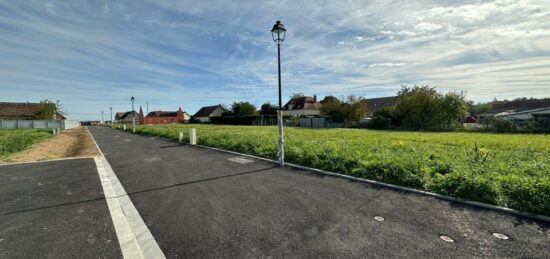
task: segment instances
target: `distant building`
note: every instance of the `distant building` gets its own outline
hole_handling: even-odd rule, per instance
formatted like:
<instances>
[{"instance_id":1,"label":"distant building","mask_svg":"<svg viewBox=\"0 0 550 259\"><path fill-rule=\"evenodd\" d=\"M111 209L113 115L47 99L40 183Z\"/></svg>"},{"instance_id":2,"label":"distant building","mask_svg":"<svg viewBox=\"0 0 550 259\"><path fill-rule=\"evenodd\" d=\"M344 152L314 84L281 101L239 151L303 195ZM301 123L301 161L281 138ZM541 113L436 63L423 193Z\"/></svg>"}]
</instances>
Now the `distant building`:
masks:
<instances>
[{"instance_id":1,"label":"distant building","mask_svg":"<svg viewBox=\"0 0 550 259\"><path fill-rule=\"evenodd\" d=\"M484 122L487 118L497 117L518 122L526 119L524 118L530 119L535 117L531 113L541 109L550 109L550 98L546 98L542 99L528 99L524 100L504 101L491 102L491 108L488 112L481 114L477 116L479 122Z\"/></svg>"},{"instance_id":2,"label":"distant building","mask_svg":"<svg viewBox=\"0 0 550 259\"><path fill-rule=\"evenodd\" d=\"M4 102L0 102L0 119L26 120L30 120L37 119L36 117L37 113L40 109L41 105L45 105L40 103L24 103ZM63 116L59 114L54 116L48 119L67 119ZM50 104L44 104L47 105L56 105L52 103Z\"/></svg>"},{"instance_id":3,"label":"distant building","mask_svg":"<svg viewBox=\"0 0 550 259\"><path fill-rule=\"evenodd\" d=\"M210 117L218 116L222 116L223 112L228 111L221 105L216 105L212 106L206 106L201 108L193 117L194 119L199 121L202 122L210 122Z\"/></svg>"},{"instance_id":4,"label":"distant building","mask_svg":"<svg viewBox=\"0 0 550 259\"><path fill-rule=\"evenodd\" d=\"M282 109L283 115L292 116L316 116L320 115L321 103L317 102L316 96L310 97L312 96L305 96L301 97L297 97L290 100L284 105Z\"/></svg>"},{"instance_id":5,"label":"distant building","mask_svg":"<svg viewBox=\"0 0 550 259\"><path fill-rule=\"evenodd\" d=\"M185 120L185 115L180 106L177 111L153 111L148 113L147 116L144 116L142 108L140 106L139 119L140 124L160 124L183 123Z\"/></svg>"},{"instance_id":6,"label":"distant building","mask_svg":"<svg viewBox=\"0 0 550 259\"><path fill-rule=\"evenodd\" d=\"M545 126L550 126L550 107L545 107L547 108L542 108L527 110L516 112L503 112L495 115L495 117L511 121L515 123L520 124L527 122L534 119L540 122Z\"/></svg>"},{"instance_id":7,"label":"distant building","mask_svg":"<svg viewBox=\"0 0 550 259\"><path fill-rule=\"evenodd\" d=\"M499 101L491 103L491 108L488 114L496 114L504 112L518 112L537 109L550 107L550 98L543 99L528 99L524 100L504 101Z\"/></svg>"},{"instance_id":8,"label":"distant building","mask_svg":"<svg viewBox=\"0 0 550 259\"><path fill-rule=\"evenodd\" d=\"M396 104L397 97L396 96L393 96L389 97L383 97L377 98L363 99L362 102L364 105L367 111L367 116L369 117L373 116L374 113L384 108L385 108L397 105Z\"/></svg>"},{"instance_id":9,"label":"distant building","mask_svg":"<svg viewBox=\"0 0 550 259\"><path fill-rule=\"evenodd\" d=\"M133 122L133 118L135 118L136 123L139 123L139 114L135 111L129 111L127 112L116 112L115 117L115 121L119 123L131 123Z\"/></svg>"}]
</instances>

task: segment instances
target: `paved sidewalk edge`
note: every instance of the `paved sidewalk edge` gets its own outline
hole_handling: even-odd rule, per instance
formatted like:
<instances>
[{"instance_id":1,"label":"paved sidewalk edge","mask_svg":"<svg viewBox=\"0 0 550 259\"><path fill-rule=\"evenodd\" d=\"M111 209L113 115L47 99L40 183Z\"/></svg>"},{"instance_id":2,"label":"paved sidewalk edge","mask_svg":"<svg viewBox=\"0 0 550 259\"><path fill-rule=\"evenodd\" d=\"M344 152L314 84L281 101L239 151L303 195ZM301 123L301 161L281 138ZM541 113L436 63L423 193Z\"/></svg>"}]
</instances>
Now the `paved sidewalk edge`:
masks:
<instances>
[{"instance_id":1,"label":"paved sidewalk edge","mask_svg":"<svg viewBox=\"0 0 550 259\"><path fill-rule=\"evenodd\" d=\"M550 217L542 215L528 213L509 208L480 202L470 201L430 192L412 188L395 185L372 180L350 176L348 175L332 172L285 162L285 166L314 172L335 177L347 179L353 181L361 182L389 188L404 191L420 194L433 197L440 199L464 204L476 207L479 207L506 213L546 222L550 223ZM182 143L176 140L158 136L149 135L138 133L133 133L128 130L128 133L142 136L160 138L171 142L175 142L184 145L195 146L218 151L252 158L277 164L279 164L279 161L247 154L217 148L203 145L192 145L188 143Z\"/></svg>"}]
</instances>

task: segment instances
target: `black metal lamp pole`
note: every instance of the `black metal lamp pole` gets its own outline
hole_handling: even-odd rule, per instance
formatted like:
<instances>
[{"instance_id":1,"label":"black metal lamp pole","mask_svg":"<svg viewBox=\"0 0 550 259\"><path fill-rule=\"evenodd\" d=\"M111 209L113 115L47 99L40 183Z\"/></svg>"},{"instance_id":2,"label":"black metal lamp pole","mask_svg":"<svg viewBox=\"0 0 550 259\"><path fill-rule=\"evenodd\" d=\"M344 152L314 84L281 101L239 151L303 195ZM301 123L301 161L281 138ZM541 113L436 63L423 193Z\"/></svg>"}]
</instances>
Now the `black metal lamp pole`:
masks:
<instances>
[{"instance_id":1,"label":"black metal lamp pole","mask_svg":"<svg viewBox=\"0 0 550 259\"><path fill-rule=\"evenodd\" d=\"M277 112L278 118L278 155L280 166L284 166L284 144L283 123L282 100L281 81L281 65L280 50L280 46L285 37L286 30L283 24L278 20L271 30L273 39L277 46L278 58L278 114Z\"/></svg>"},{"instance_id":2,"label":"black metal lamp pole","mask_svg":"<svg viewBox=\"0 0 550 259\"><path fill-rule=\"evenodd\" d=\"M135 119L134 104L135 99L132 95L131 99L132 105L132 113L133 129L133 133L135 133L135 128L136 124L135 123Z\"/></svg>"}]
</instances>

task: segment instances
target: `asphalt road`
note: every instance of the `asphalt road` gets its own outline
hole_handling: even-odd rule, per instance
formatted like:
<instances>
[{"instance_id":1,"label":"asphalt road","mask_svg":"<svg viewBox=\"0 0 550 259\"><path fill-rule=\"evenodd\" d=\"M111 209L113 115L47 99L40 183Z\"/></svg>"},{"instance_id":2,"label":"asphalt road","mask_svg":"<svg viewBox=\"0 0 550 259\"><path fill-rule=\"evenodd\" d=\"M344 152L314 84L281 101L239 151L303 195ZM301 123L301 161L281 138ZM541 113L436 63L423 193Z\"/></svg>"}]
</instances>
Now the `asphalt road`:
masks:
<instances>
[{"instance_id":1,"label":"asphalt road","mask_svg":"<svg viewBox=\"0 0 550 259\"><path fill-rule=\"evenodd\" d=\"M339 257L386 258L390 257L431 258L511 257L516 258L550 258L550 224L512 215L446 201L418 194L403 192L291 168L278 168L274 164L257 160L243 164L229 160L239 156L194 146L182 145L157 138L134 135L102 127L93 127L89 129L167 258L212 257L234 258L239 257ZM493 236L494 232L508 235L508 241ZM441 235L451 236L454 242L446 242L440 239ZM384 221L375 221L374 216L384 217Z\"/></svg>"},{"instance_id":2,"label":"asphalt road","mask_svg":"<svg viewBox=\"0 0 550 259\"><path fill-rule=\"evenodd\" d=\"M99 179L97 170L93 158L9 165L0 165L0 258L121 258L122 256L112 222Z\"/></svg>"}]
</instances>

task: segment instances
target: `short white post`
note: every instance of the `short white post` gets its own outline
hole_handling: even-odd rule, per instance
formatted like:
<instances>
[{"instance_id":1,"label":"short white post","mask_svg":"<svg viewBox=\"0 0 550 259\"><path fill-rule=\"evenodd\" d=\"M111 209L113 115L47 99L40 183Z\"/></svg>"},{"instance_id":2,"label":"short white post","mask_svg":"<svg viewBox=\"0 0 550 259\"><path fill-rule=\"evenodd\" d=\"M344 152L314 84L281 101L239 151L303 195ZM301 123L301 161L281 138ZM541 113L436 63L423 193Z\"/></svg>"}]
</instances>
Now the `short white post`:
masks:
<instances>
[{"instance_id":1,"label":"short white post","mask_svg":"<svg viewBox=\"0 0 550 259\"><path fill-rule=\"evenodd\" d=\"M56 135L56 129L54 129L56 128L52 129L52 134L55 135Z\"/></svg>"},{"instance_id":2,"label":"short white post","mask_svg":"<svg viewBox=\"0 0 550 259\"><path fill-rule=\"evenodd\" d=\"M126 131L126 125L124 123L123 127L123 131Z\"/></svg>"},{"instance_id":3,"label":"short white post","mask_svg":"<svg viewBox=\"0 0 550 259\"><path fill-rule=\"evenodd\" d=\"M195 128L191 128L189 131L189 143L192 145L196 145L196 130Z\"/></svg>"},{"instance_id":4,"label":"short white post","mask_svg":"<svg viewBox=\"0 0 550 259\"><path fill-rule=\"evenodd\" d=\"M183 141L183 132L179 132L179 142L182 143Z\"/></svg>"},{"instance_id":5,"label":"short white post","mask_svg":"<svg viewBox=\"0 0 550 259\"><path fill-rule=\"evenodd\" d=\"M57 128L57 134L60 134L61 130L60 128Z\"/></svg>"}]
</instances>

